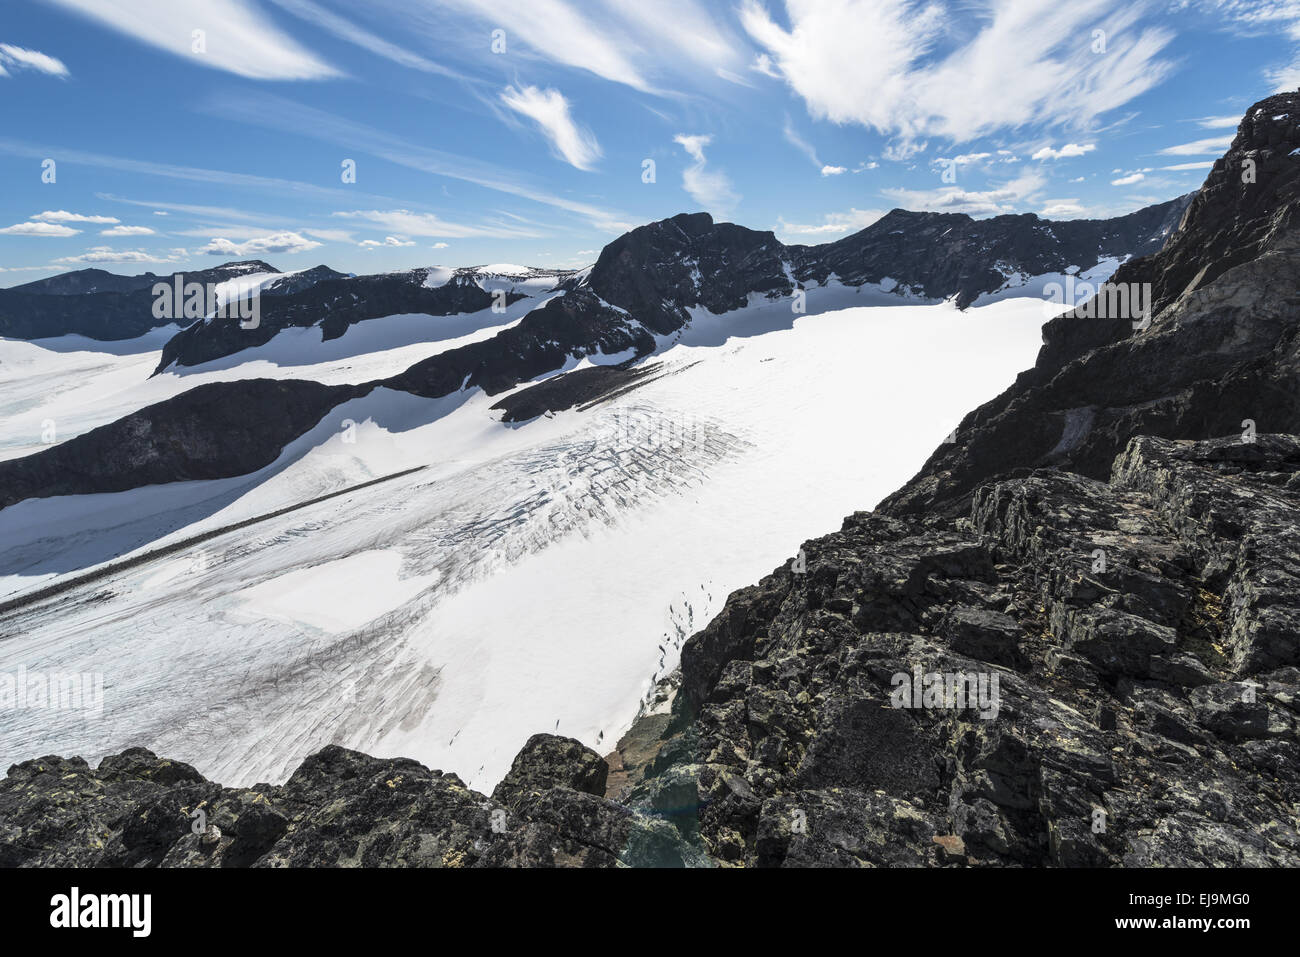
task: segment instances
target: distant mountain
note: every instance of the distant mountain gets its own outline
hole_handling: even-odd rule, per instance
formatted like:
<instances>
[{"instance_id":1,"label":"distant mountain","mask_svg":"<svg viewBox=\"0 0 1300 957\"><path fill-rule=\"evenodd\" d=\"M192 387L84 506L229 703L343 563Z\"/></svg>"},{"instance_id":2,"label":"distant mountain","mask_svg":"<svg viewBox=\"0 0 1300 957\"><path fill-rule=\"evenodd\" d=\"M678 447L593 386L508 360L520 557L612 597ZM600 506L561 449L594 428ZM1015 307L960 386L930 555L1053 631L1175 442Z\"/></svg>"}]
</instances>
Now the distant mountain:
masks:
<instances>
[{"instance_id":1,"label":"distant mountain","mask_svg":"<svg viewBox=\"0 0 1300 957\"><path fill-rule=\"evenodd\" d=\"M161 278L150 272L135 276L121 276L101 269L89 268L61 274L8 288L7 292L40 295L83 295L101 292L129 292L150 286Z\"/></svg>"},{"instance_id":2,"label":"distant mountain","mask_svg":"<svg viewBox=\"0 0 1300 957\"><path fill-rule=\"evenodd\" d=\"M507 304L523 297L562 293L569 299L533 322L558 349L651 350L654 336L670 334L688 322L688 310L700 306L718 314L744 305L750 296L790 296L798 289L837 283L851 287L874 285L903 297L931 300L952 299L963 309L984 295L1012 289L1035 277L1156 252L1176 227L1191 197L1186 196L1110 220L1046 221L1030 214L976 220L964 214L918 213L896 209L868 228L837 241L816 246L784 245L772 233L714 221L707 213L685 214L635 229L609 244L585 277L569 271L508 267L434 268L365 276L346 275L323 265L263 284L259 327L245 330L237 317L177 321L185 328L166 346L158 369L196 365L262 345L287 328L320 326L324 340L341 336L350 324L394 314L454 315L489 308L503 289ZM153 317L151 287L172 276L118 276L99 270L81 270L0 291L0 335L28 339L74 334L105 340L131 339L165 323ZM508 376L510 367L534 369L555 351L532 352L521 334L488 361ZM262 261L244 261L184 274L187 281L206 283L280 271Z\"/></svg>"},{"instance_id":3,"label":"distant mountain","mask_svg":"<svg viewBox=\"0 0 1300 957\"><path fill-rule=\"evenodd\" d=\"M1294 122L1300 95L1286 93L1261 102L1246 115L1228 153L1217 161L1188 207L1181 227L1158 255L1135 259L1120 267L1111 282L1152 284L1151 328L1138 336L1127 319L1085 318L1069 311L1044 325L1044 344L1034 368L1023 373L1007 392L968 415L958 430L956 442L940 447L918 475L884 504L894 514L966 510L969 494L995 469L1058 467L1102 480L1110 475L1113 461L1134 435L1192 439L1240 432L1249 418L1263 431L1300 431L1300 390L1297 386L1300 302L1295 281L1295 225L1300 222L1300 134Z\"/></svg>"},{"instance_id":4,"label":"distant mountain","mask_svg":"<svg viewBox=\"0 0 1300 957\"><path fill-rule=\"evenodd\" d=\"M264 288L261 295L274 297L260 304L259 325L254 329L244 329L237 316L210 319L190 325L166 344L157 371L176 365L192 366L264 344L286 328L319 326L325 341L342 336L350 325L369 319L411 313L442 316L476 312L554 290L573 273L569 271L507 267L508 274L488 266L453 269L425 268L375 275L347 276L321 266L304 273L290 275Z\"/></svg>"},{"instance_id":5,"label":"distant mountain","mask_svg":"<svg viewBox=\"0 0 1300 957\"><path fill-rule=\"evenodd\" d=\"M965 215L893 211L871 227L831 244L787 247L772 234L714 220L706 213L684 214L634 229L605 247L591 269L579 272L509 267L428 268L349 278L322 267L264 284L259 327L245 330L237 317L201 319L167 342L157 370L205 363L267 342L288 327L319 327L325 340L341 336L355 323L395 314L454 315L535 297L540 304L496 336L436 354L389 378L362 386L330 387L281 379L275 387L287 406L319 412L380 386L434 399L476 386L492 396L562 368L574 357L627 355L622 368L579 370L521 390L500 405L505 421L518 421L608 394L636 378L630 363L655 351L659 341L688 325L693 308L721 314L744 306L753 297L777 299L835 282L918 301L952 299L965 304L1036 275L1092 266L1163 247L1191 200L1188 195L1111 221L1046 222L1031 214L975 220ZM286 443L306 429L307 416L277 419L277 428L239 430L237 451L228 430L215 435L212 408L258 421L257 392L242 382L207 385L200 396L181 395L21 460L0 463L0 508L34 495L117 490L142 484L243 474L272 462ZM154 324L146 291L57 297L27 295L24 301L66 304L66 311L45 310L35 324L46 335L58 322L121 331L130 313L145 331ZM276 271L263 262L219 266L208 281ZM98 307L99 313L78 312L78 302Z\"/></svg>"},{"instance_id":6,"label":"distant mountain","mask_svg":"<svg viewBox=\"0 0 1300 957\"><path fill-rule=\"evenodd\" d=\"M208 269L163 275L146 274L132 277L120 277L98 270L81 270L7 289L0 289L0 336L21 339L39 339L75 334L102 341L116 341L135 338L158 327L187 321L182 319L159 319L154 316L152 286L159 282L172 282L176 275L182 275L186 283L219 283L251 275L280 272L265 262L255 260L228 263Z\"/></svg>"}]
</instances>

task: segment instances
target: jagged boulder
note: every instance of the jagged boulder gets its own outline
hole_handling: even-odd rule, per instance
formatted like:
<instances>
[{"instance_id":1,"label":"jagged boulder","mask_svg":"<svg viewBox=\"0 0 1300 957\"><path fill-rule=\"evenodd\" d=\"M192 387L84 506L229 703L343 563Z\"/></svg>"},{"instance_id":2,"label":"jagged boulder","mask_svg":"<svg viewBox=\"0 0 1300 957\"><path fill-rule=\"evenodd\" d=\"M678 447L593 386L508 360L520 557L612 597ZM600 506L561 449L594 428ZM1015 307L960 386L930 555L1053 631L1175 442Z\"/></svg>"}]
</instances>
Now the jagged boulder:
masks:
<instances>
[{"instance_id":1,"label":"jagged boulder","mask_svg":"<svg viewBox=\"0 0 1300 957\"><path fill-rule=\"evenodd\" d=\"M531 737L515 758L508 773L493 791L493 799L504 804L512 805L532 794L558 787L603 797L609 770L607 762L594 751L574 739L550 734L538 734Z\"/></svg>"}]
</instances>

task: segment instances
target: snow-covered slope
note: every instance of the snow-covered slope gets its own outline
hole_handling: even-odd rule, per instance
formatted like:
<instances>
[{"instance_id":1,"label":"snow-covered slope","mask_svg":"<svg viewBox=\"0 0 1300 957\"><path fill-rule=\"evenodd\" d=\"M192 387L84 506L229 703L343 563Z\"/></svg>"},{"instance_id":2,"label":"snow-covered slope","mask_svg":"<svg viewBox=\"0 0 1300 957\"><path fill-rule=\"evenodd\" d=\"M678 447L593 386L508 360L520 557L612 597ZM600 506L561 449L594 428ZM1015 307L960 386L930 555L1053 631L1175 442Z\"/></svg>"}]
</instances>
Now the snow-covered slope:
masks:
<instances>
[{"instance_id":1,"label":"snow-covered slope","mask_svg":"<svg viewBox=\"0 0 1300 957\"><path fill-rule=\"evenodd\" d=\"M340 406L260 473L222 481L178 483L113 494L30 500L0 511L0 595L18 595L95 567L406 469L422 468L210 539L0 616L0 668L103 673L103 714L17 710L0 721L0 754L75 753L91 758L134 743L192 762L212 778L235 784L282 778L309 752L331 742L456 770L474 787L488 787L502 775L524 739L539 729L557 730L602 749L628 726L655 678L674 667L680 643L719 609L726 595L793 556L804 538L837 528L844 513L869 506L909 477L968 409L1000 392L1038 351L1042 301L1018 298L962 313L949 304L850 308L792 319L788 301L761 302L720 318L703 311L653 359L644 385L597 405L507 427L476 388L432 401L384 388ZM85 426L98 402L136 402L125 385L105 399L63 392ZM291 373L346 376L347 368L293 367ZM383 349L340 363L388 361Z\"/></svg>"},{"instance_id":2,"label":"snow-covered slope","mask_svg":"<svg viewBox=\"0 0 1300 957\"><path fill-rule=\"evenodd\" d=\"M413 314L382 317L350 325L341 337L324 341L320 327L286 328L265 344L192 367L175 368L150 378L166 343L179 329L175 326L164 327L132 340L107 344L75 335L31 342L0 338L0 460L31 454L54 442L61 442L204 383L254 378L304 378L328 384L359 383L389 377L428 357L490 337L515 323L540 300L515 301L499 313L490 309L448 316Z\"/></svg>"}]
</instances>

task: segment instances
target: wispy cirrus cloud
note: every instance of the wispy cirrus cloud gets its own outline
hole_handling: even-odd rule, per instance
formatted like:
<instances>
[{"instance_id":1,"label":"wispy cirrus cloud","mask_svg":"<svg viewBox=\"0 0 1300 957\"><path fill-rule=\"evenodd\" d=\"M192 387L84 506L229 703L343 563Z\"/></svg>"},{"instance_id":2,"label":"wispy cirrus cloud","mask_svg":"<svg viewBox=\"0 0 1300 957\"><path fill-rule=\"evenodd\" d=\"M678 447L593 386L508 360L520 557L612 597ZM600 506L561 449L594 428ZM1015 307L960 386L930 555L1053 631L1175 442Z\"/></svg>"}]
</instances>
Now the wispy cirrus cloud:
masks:
<instances>
[{"instance_id":1,"label":"wispy cirrus cloud","mask_svg":"<svg viewBox=\"0 0 1300 957\"><path fill-rule=\"evenodd\" d=\"M673 138L694 161L683 173L683 187L696 203L707 211L725 215L739 202L740 196L735 191L729 178L721 171L709 169L704 149L712 142L712 135L693 135L679 134Z\"/></svg>"},{"instance_id":2,"label":"wispy cirrus cloud","mask_svg":"<svg viewBox=\"0 0 1300 957\"><path fill-rule=\"evenodd\" d=\"M1213 155L1218 156L1228 149L1234 137L1230 136L1208 138L1164 148L1157 152L1161 155L1182 156L1205 155Z\"/></svg>"},{"instance_id":3,"label":"wispy cirrus cloud","mask_svg":"<svg viewBox=\"0 0 1300 957\"><path fill-rule=\"evenodd\" d=\"M335 36L381 57L403 66L428 73L463 79L464 75L457 71L384 39L326 8L313 0L269 0L275 5L294 15L323 29Z\"/></svg>"},{"instance_id":4,"label":"wispy cirrus cloud","mask_svg":"<svg viewBox=\"0 0 1300 957\"><path fill-rule=\"evenodd\" d=\"M322 79L341 75L340 71L315 55L274 25L260 8L245 0L53 0L49 1L131 38L204 67L227 71L247 78L269 80Z\"/></svg>"},{"instance_id":5,"label":"wispy cirrus cloud","mask_svg":"<svg viewBox=\"0 0 1300 957\"><path fill-rule=\"evenodd\" d=\"M397 234L441 238L493 237L502 238L538 238L543 234L533 229L501 223L495 224L465 224L449 222L434 214L413 212L405 209L389 210L360 210L335 212L335 216L372 223Z\"/></svg>"},{"instance_id":6,"label":"wispy cirrus cloud","mask_svg":"<svg viewBox=\"0 0 1300 957\"><path fill-rule=\"evenodd\" d=\"M0 77L9 76L11 72L30 70L52 76L66 78L71 74L65 64L60 60L36 50L29 49L6 43L0 43Z\"/></svg>"},{"instance_id":7,"label":"wispy cirrus cloud","mask_svg":"<svg viewBox=\"0 0 1300 957\"><path fill-rule=\"evenodd\" d=\"M1167 29L1140 25L1148 4L1109 0L982 0L948 5L923 0L785 0L786 27L758 0L743 0L739 13L744 28L765 51L767 68L778 73L804 101L813 116L841 124L861 124L911 144L933 135L960 142L1031 123L1086 129L1098 116L1125 103L1161 82L1173 66L1160 55L1174 35ZM1088 40L1095 28L1106 31L1106 53L1094 53ZM959 14L965 15L958 30L953 25Z\"/></svg>"},{"instance_id":8,"label":"wispy cirrus cloud","mask_svg":"<svg viewBox=\"0 0 1300 957\"><path fill-rule=\"evenodd\" d=\"M655 4L618 0L602 0L586 9L570 0L381 0L408 32L419 32L445 49L487 49L492 30L502 30L501 40L510 56L542 60L589 73L643 92L665 95L676 81L687 78L697 84L702 76L716 77L730 83L744 83L745 51L724 13L699 0L656 0Z\"/></svg>"},{"instance_id":9,"label":"wispy cirrus cloud","mask_svg":"<svg viewBox=\"0 0 1300 957\"><path fill-rule=\"evenodd\" d=\"M331 143L413 169L466 182L569 212L582 217L601 230L620 233L634 227L624 214L564 197L536 185L525 175L490 163L413 143L370 126L281 97L263 96L255 105L244 98L220 97L210 102L209 111L226 119L293 132L318 140Z\"/></svg>"},{"instance_id":10,"label":"wispy cirrus cloud","mask_svg":"<svg viewBox=\"0 0 1300 957\"><path fill-rule=\"evenodd\" d=\"M576 123L571 114L569 103L559 91L554 89L543 90L533 86L516 87L512 85L500 93L500 101L511 110L532 120L551 144L558 156L574 167L585 171L593 169L595 163L603 154L594 134L588 129Z\"/></svg>"},{"instance_id":11,"label":"wispy cirrus cloud","mask_svg":"<svg viewBox=\"0 0 1300 957\"><path fill-rule=\"evenodd\" d=\"M1293 41L1300 43L1300 0L1181 0L1175 5L1180 11L1189 10L1207 14L1216 25L1236 33L1249 36L1275 36L1284 33ZM1300 53L1296 53L1288 62L1274 63L1263 68L1263 75L1273 86L1272 93L1295 90L1300 84Z\"/></svg>"}]
</instances>

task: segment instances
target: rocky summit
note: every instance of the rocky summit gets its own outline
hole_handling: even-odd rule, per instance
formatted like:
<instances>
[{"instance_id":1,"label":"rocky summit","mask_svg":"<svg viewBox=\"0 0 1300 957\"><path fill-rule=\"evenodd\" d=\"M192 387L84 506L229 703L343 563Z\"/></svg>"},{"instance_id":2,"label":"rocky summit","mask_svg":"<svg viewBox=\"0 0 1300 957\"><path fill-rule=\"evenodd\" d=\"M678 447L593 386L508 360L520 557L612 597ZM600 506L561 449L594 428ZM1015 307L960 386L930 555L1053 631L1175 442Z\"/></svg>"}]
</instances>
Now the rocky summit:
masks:
<instances>
[{"instance_id":1,"label":"rocky summit","mask_svg":"<svg viewBox=\"0 0 1300 957\"><path fill-rule=\"evenodd\" d=\"M470 791L455 774L331 747L309 757L284 784L225 789L185 765L133 748L90 768L81 758L47 757L15 764L0 785L0 865L237 866L1300 866L1300 293L1300 131L1278 118L1300 115L1300 93L1257 103L1162 249L1122 266L1114 282L1150 286L1150 312L1141 320L1080 309L1049 322L1037 364L999 398L971 414L914 479L875 510L848 516L839 532L811 541L760 583L733 593L720 613L682 647L681 664L607 756L552 734L531 737L491 796ZM606 248L601 280L580 292L594 303L662 304L654 282L617 269L663 240L667 226ZM764 245L738 233L726 237L718 269L753 263ZM407 373L412 389L428 395L462 369L433 365ZM638 329L669 329L672 308L655 306ZM690 242L716 227L690 218L672 225ZM534 322L560 322L566 298L558 298ZM524 330L519 355L542 349L543 336Z\"/></svg>"}]
</instances>

